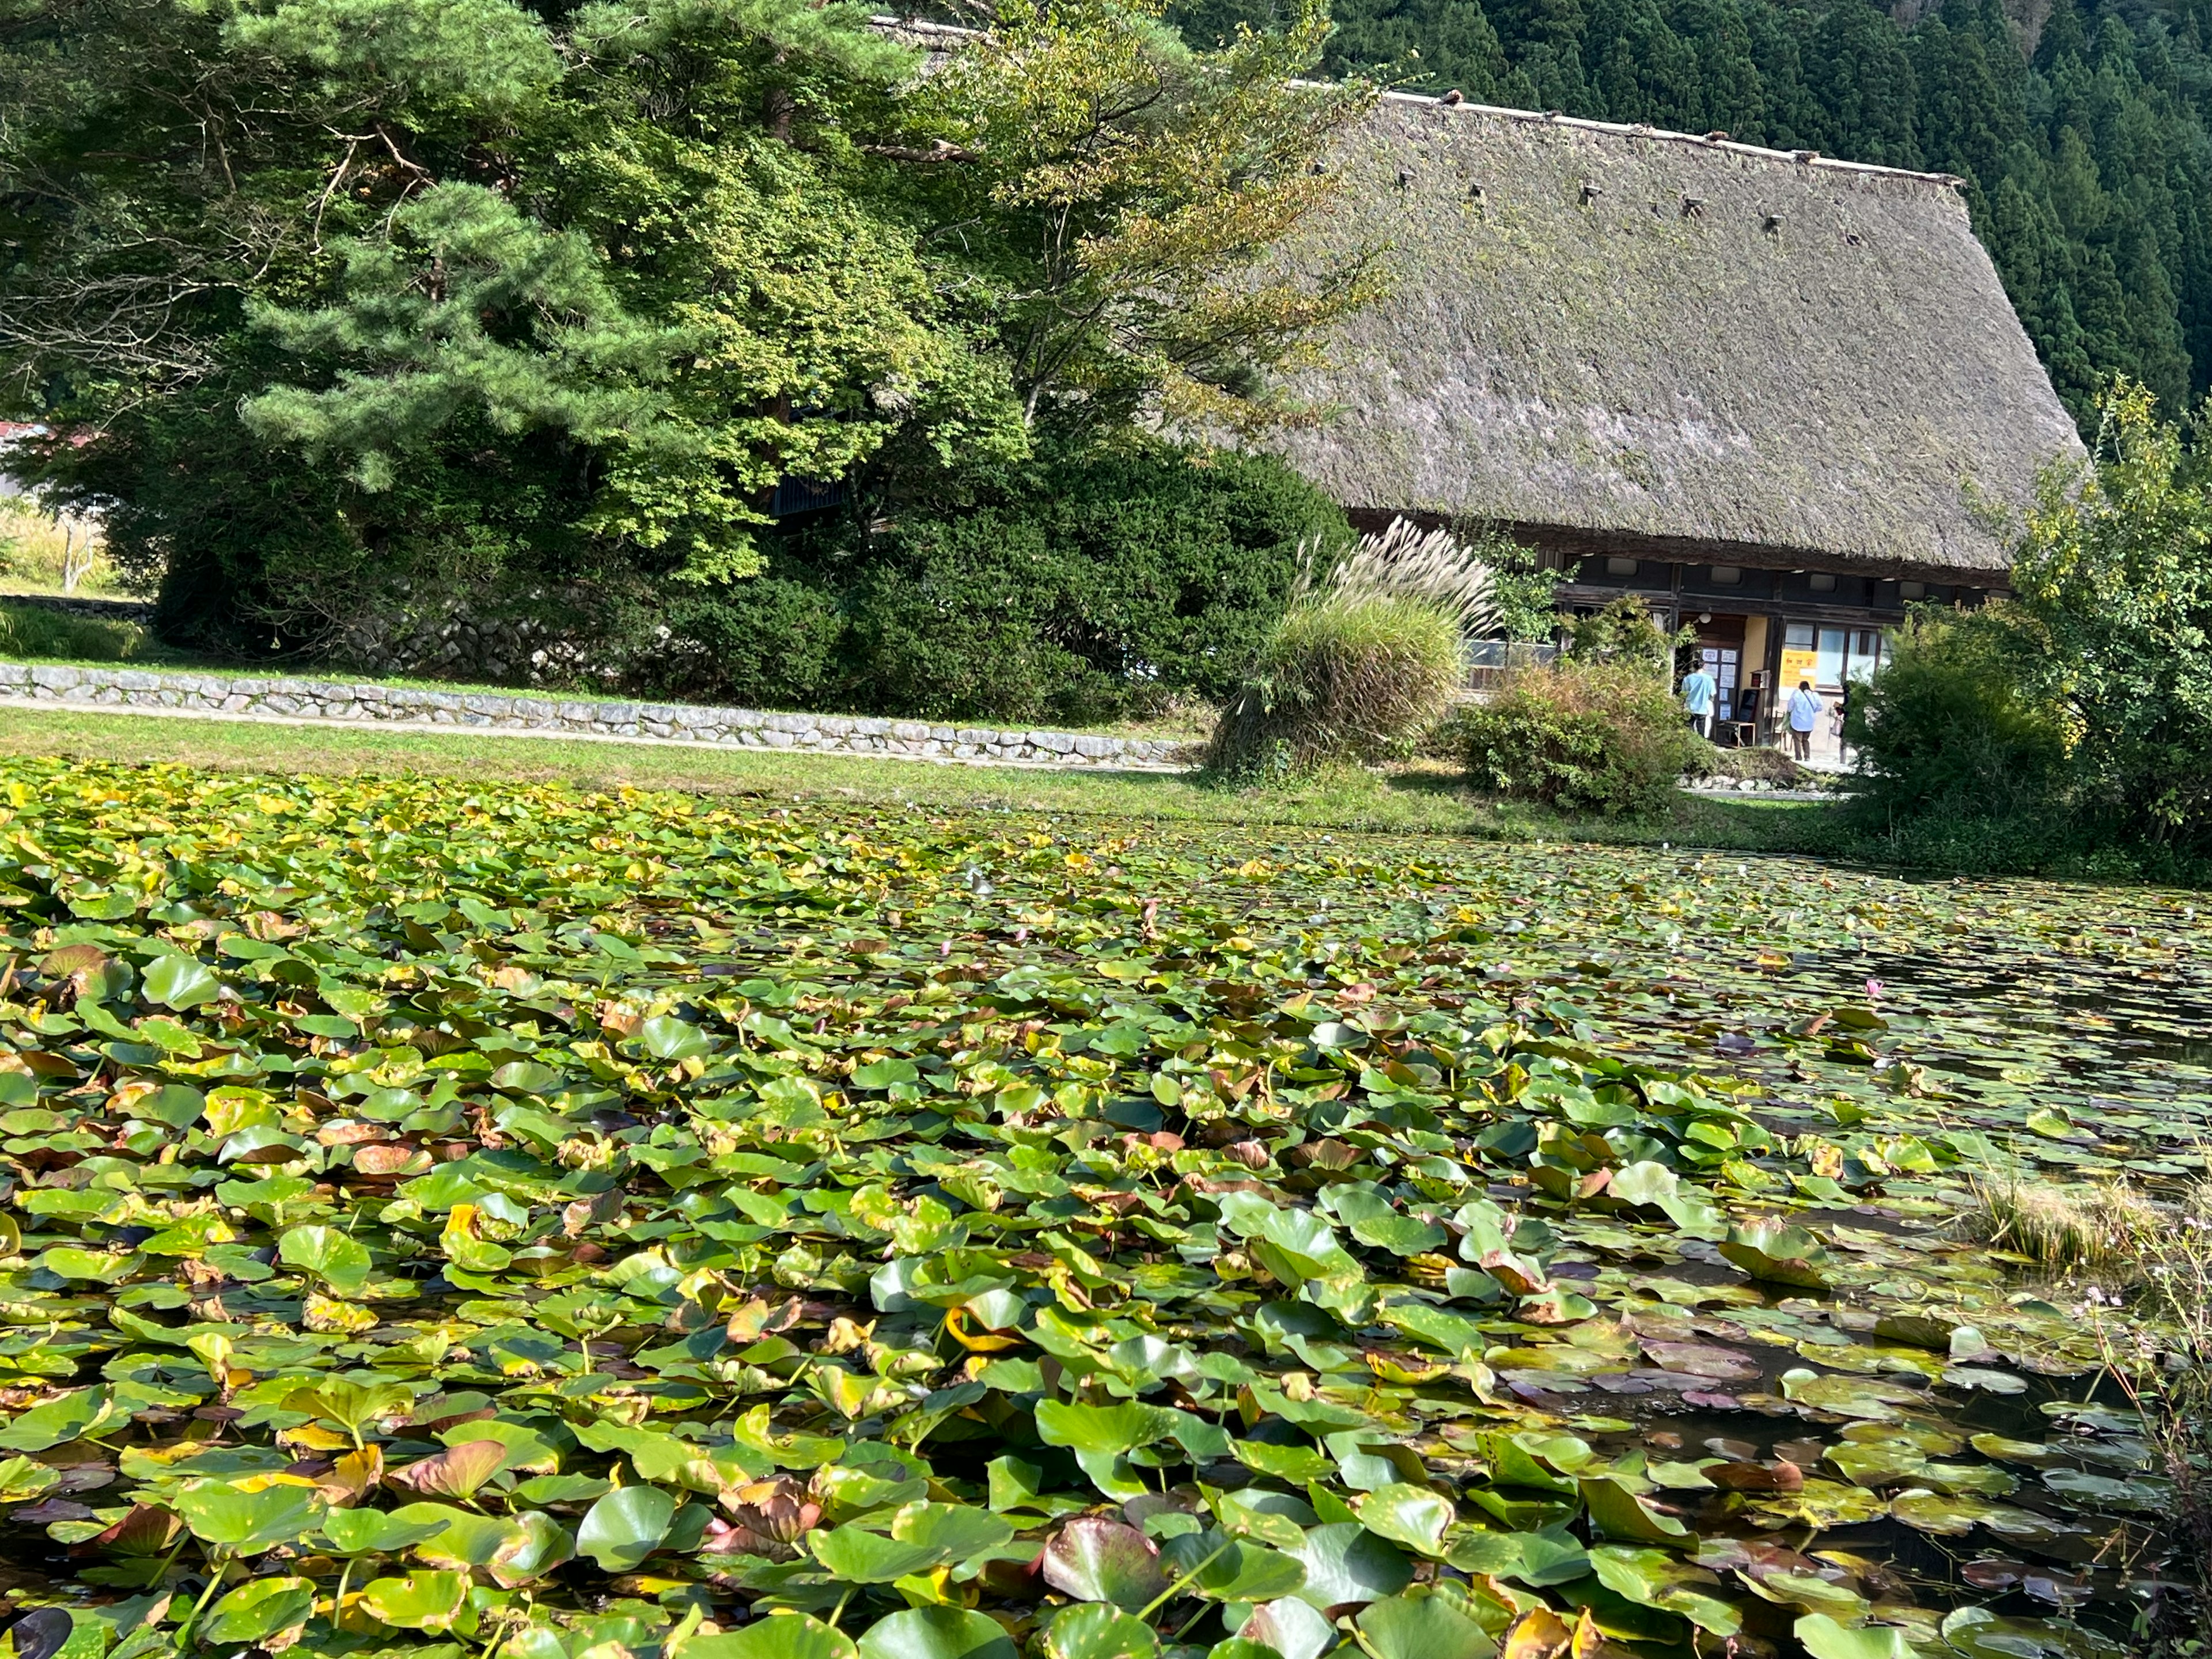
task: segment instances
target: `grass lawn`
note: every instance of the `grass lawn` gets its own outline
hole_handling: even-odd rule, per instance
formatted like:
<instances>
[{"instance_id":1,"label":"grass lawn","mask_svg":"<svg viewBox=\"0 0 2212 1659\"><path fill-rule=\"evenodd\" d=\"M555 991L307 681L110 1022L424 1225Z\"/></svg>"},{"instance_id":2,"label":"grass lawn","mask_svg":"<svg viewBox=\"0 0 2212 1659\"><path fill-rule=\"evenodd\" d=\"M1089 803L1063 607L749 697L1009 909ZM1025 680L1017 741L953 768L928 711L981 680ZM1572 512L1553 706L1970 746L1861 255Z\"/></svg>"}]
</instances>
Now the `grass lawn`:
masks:
<instances>
[{"instance_id":1,"label":"grass lawn","mask_svg":"<svg viewBox=\"0 0 2212 1659\"><path fill-rule=\"evenodd\" d=\"M1054 812L1081 812L1168 822L1304 825L1319 828L1432 834L1500 841L1577 840L1627 845L1668 843L1742 851L1815 854L1833 850L1841 838L1828 804L1683 798L1673 817L1643 823L1571 817L1475 797L1441 763L1419 763L1382 778L1354 773L1294 788L1237 792L1208 787L1187 775L952 766L914 762L503 736L473 731L452 736L10 708L0 710L0 753L185 763L213 769L319 774L404 773L684 790L798 799L824 798Z\"/></svg>"}]
</instances>

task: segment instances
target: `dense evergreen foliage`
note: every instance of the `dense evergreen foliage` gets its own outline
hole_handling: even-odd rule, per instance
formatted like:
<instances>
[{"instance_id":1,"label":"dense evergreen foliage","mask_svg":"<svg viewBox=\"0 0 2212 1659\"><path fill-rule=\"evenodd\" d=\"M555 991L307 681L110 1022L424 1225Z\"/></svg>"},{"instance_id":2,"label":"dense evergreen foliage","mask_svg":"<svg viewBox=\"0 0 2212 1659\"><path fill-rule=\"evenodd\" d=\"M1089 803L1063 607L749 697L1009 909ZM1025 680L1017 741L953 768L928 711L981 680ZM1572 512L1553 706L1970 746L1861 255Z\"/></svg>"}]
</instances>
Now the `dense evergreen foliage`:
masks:
<instances>
[{"instance_id":1,"label":"dense evergreen foliage","mask_svg":"<svg viewBox=\"0 0 2212 1659\"><path fill-rule=\"evenodd\" d=\"M844 552L896 571L927 502L974 495L963 475L1013 465L1073 433L1099 442L1176 412L1247 428L1276 419L1263 372L1364 289L1362 263L1282 283L1255 276L1270 245L1335 187L1308 162L1364 94L1304 82L1328 28L1318 5L1218 52L1190 51L1140 3L1001 7L994 32L934 71L843 0L644 0L637 6L556 0L0 0L0 410L91 438L51 447L42 480L58 499L102 512L118 562L162 587L160 627L171 640L222 647L339 653L487 617L552 645L555 666L617 672L642 685L695 672L701 649L751 650L795 686L836 629L804 595L738 596L780 541L779 487L844 500ZM797 629L769 641L729 639L732 603Z\"/></svg>"},{"instance_id":2,"label":"dense evergreen foliage","mask_svg":"<svg viewBox=\"0 0 2212 1659\"><path fill-rule=\"evenodd\" d=\"M2025 28L1994 0L1952 0L1905 28L1863 0L1338 0L1329 63L1338 70L1368 70L1417 91L1462 89L1469 99L1698 132L1722 130L1746 142L1962 175L1975 222L2062 398L2087 430L2099 388L2121 373L2149 387L2170 410L2195 402L2212 378L2212 4L2206 0L2148 0L2124 6L2061 0L2039 28ZM1217 39L1242 21L1268 23L1274 0L1188 0L1181 19L1193 38Z\"/></svg>"},{"instance_id":3,"label":"dense evergreen foliage","mask_svg":"<svg viewBox=\"0 0 2212 1659\"><path fill-rule=\"evenodd\" d=\"M761 577L679 595L648 619L673 635L658 657L657 690L761 707L820 708L963 720L1091 720L1149 711L1183 698L1223 699L1260 652L1300 572L1304 549L1340 546L1350 536L1341 513L1317 489L1273 458L1194 451L1129 434L1110 444L1048 437L1024 463L951 473L863 544L830 530L781 542Z\"/></svg>"}]
</instances>

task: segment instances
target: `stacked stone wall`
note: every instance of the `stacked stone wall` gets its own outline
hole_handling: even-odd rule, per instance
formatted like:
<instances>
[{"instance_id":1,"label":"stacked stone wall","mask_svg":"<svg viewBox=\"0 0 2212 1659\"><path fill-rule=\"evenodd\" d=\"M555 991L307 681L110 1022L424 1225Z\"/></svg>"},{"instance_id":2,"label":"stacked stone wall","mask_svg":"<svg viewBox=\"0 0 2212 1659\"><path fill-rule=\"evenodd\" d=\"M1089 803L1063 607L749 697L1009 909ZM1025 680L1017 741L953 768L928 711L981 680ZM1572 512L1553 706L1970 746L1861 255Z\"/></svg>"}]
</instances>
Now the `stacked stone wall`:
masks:
<instances>
[{"instance_id":1,"label":"stacked stone wall","mask_svg":"<svg viewBox=\"0 0 2212 1659\"><path fill-rule=\"evenodd\" d=\"M690 705L434 690L331 679L0 663L0 702L272 721L328 723L447 731L470 729L601 740L669 742L715 748L853 754L958 762L1154 770L1179 769L1184 745L1163 740Z\"/></svg>"}]
</instances>

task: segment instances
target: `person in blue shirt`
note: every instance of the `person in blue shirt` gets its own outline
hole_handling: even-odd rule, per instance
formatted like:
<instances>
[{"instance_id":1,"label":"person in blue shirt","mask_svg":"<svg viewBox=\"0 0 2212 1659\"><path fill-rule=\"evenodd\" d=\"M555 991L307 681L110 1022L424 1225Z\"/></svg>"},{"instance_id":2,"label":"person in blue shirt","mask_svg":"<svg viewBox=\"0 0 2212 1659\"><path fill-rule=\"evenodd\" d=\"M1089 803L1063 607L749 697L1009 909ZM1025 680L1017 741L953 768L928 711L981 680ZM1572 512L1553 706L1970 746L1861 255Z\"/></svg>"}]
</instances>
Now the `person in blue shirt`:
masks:
<instances>
[{"instance_id":1,"label":"person in blue shirt","mask_svg":"<svg viewBox=\"0 0 2212 1659\"><path fill-rule=\"evenodd\" d=\"M1809 758L1811 738L1825 706L1823 700L1815 693L1809 681L1802 679L1788 702L1789 722L1794 757L1801 762Z\"/></svg>"},{"instance_id":2,"label":"person in blue shirt","mask_svg":"<svg viewBox=\"0 0 2212 1659\"><path fill-rule=\"evenodd\" d=\"M1702 737L1710 739L1717 683L1711 672L1700 662L1681 682L1680 693L1691 727Z\"/></svg>"}]
</instances>

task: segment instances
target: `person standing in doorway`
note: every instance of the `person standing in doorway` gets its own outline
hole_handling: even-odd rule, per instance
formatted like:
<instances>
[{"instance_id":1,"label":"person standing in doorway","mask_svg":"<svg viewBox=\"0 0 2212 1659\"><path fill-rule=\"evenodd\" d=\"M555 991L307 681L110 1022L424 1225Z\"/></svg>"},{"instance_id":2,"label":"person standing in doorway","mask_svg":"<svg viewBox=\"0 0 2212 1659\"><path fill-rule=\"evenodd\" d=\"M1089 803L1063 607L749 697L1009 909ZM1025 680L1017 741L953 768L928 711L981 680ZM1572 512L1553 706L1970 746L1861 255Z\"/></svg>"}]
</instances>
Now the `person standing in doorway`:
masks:
<instances>
[{"instance_id":1,"label":"person standing in doorway","mask_svg":"<svg viewBox=\"0 0 2212 1659\"><path fill-rule=\"evenodd\" d=\"M1690 726L1701 737L1710 740L1715 699L1717 685L1715 677L1700 661L1681 682L1680 695Z\"/></svg>"},{"instance_id":2,"label":"person standing in doorway","mask_svg":"<svg viewBox=\"0 0 2212 1659\"><path fill-rule=\"evenodd\" d=\"M1794 758L1802 762L1810 759L1811 738L1826 704L1814 691L1809 680L1801 679L1788 704L1789 721Z\"/></svg>"}]
</instances>

